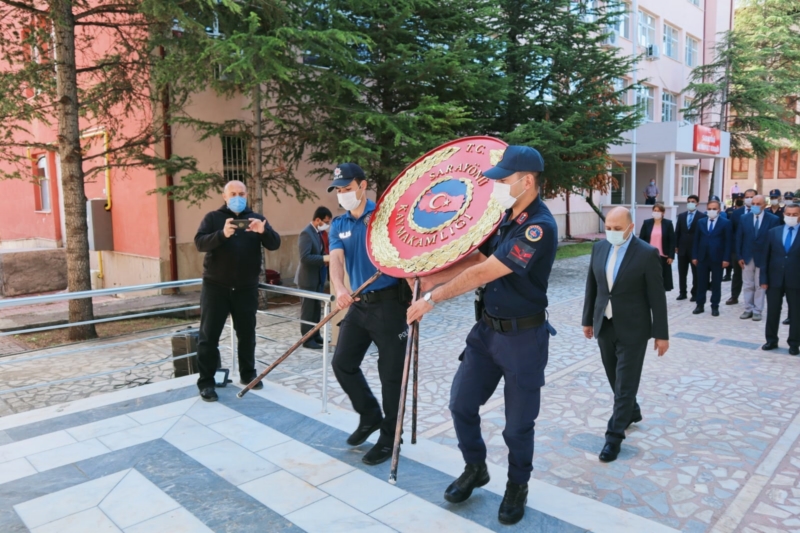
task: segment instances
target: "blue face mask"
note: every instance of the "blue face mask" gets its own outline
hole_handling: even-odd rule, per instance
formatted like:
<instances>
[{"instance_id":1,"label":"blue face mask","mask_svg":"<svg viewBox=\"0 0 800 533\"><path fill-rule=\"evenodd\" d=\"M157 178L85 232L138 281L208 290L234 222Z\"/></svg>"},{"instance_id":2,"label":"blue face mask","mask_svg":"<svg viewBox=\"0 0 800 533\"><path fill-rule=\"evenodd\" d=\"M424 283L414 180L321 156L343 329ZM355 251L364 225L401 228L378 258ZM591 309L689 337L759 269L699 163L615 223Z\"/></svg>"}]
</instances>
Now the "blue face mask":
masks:
<instances>
[{"instance_id":1,"label":"blue face mask","mask_svg":"<svg viewBox=\"0 0 800 533\"><path fill-rule=\"evenodd\" d=\"M751 208L751 212L755 215L759 215L761 212L761 207L759 206L752 206Z\"/></svg>"},{"instance_id":2,"label":"blue face mask","mask_svg":"<svg viewBox=\"0 0 800 533\"><path fill-rule=\"evenodd\" d=\"M243 212L246 207L247 203L245 198L240 196L234 196L227 200L227 205L230 210L237 214Z\"/></svg>"}]
</instances>

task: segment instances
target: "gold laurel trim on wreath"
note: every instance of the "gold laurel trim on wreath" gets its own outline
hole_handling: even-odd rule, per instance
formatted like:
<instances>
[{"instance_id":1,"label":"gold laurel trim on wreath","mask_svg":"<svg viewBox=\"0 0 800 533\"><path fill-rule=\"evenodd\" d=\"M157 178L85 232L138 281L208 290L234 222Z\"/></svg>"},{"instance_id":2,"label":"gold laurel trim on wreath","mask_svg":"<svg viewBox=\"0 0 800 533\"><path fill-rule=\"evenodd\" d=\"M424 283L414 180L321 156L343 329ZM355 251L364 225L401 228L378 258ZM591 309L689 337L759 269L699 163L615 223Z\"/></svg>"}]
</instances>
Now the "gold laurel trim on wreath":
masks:
<instances>
[{"instance_id":1,"label":"gold laurel trim on wreath","mask_svg":"<svg viewBox=\"0 0 800 533\"><path fill-rule=\"evenodd\" d=\"M426 229L421 227L414 221L413 217L414 207L410 208L406 218L410 227L419 233L428 234L437 232L446 227L456 219L465 213L469 206L472 200L474 186L471 180L463 178L457 179L466 185L465 198L464 203L457 213L445 222L434 228ZM446 176L433 182L425 189L422 192L412 204L412 206L418 205L424 195L428 193L432 188L440 183L452 180L453 176Z\"/></svg>"},{"instance_id":2,"label":"gold laurel trim on wreath","mask_svg":"<svg viewBox=\"0 0 800 533\"><path fill-rule=\"evenodd\" d=\"M388 225L392 211L402 196L414 182L436 166L447 160L459 151L459 147L450 147L427 157L409 169L396 183L374 214L374 227L372 243L372 252L375 259L381 266L389 268L399 268L409 273L427 272L453 261L481 242L492 231L494 224L503 213L503 209L494 199L490 200L486 211L477 223L465 234L438 249L407 259L400 258L399 252L391 242Z\"/></svg>"}]
</instances>

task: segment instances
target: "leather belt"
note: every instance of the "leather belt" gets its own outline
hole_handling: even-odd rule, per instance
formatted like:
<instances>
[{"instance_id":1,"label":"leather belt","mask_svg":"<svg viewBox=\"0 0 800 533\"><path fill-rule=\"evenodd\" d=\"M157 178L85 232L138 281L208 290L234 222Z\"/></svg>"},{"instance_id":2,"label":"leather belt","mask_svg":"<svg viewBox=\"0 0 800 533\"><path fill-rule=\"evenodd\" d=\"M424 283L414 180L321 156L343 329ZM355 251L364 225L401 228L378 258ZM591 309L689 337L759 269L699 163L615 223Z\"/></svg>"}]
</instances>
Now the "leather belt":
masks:
<instances>
[{"instance_id":1,"label":"leather belt","mask_svg":"<svg viewBox=\"0 0 800 533\"><path fill-rule=\"evenodd\" d=\"M399 301L398 287L391 287L386 289L365 293L360 296L361 301L370 304L388 300L394 300Z\"/></svg>"},{"instance_id":2,"label":"leather belt","mask_svg":"<svg viewBox=\"0 0 800 533\"><path fill-rule=\"evenodd\" d=\"M540 313L532 316L514 319L499 319L491 316L485 312L483 316L484 321L497 332L505 333L514 331L514 323L516 323L516 330L522 330L531 329L541 326L546 322L547 318L546 311Z\"/></svg>"}]
</instances>

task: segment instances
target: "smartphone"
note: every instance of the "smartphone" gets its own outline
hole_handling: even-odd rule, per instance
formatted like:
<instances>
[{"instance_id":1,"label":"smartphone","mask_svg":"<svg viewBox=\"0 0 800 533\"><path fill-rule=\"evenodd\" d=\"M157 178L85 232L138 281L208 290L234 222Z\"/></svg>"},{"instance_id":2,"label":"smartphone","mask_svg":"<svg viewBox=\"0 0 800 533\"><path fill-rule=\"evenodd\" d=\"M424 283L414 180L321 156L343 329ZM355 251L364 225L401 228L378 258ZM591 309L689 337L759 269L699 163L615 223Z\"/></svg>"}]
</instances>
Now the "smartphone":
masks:
<instances>
[{"instance_id":1,"label":"smartphone","mask_svg":"<svg viewBox=\"0 0 800 533\"><path fill-rule=\"evenodd\" d=\"M246 229L250 226L251 220L247 219L235 219L232 221L237 230L238 229Z\"/></svg>"}]
</instances>

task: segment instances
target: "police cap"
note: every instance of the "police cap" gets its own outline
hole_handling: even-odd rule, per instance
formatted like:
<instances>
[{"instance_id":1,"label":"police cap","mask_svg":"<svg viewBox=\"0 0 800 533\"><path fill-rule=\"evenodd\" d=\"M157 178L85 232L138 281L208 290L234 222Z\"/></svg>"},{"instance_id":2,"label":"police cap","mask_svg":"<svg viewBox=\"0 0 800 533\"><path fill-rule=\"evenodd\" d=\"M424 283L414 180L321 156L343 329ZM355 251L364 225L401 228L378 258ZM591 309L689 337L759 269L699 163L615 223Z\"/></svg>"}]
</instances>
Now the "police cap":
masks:
<instances>
[{"instance_id":1,"label":"police cap","mask_svg":"<svg viewBox=\"0 0 800 533\"><path fill-rule=\"evenodd\" d=\"M361 167L354 163L345 163L338 165L334 171L334 179L326 191L330 192L339 187L346 187L352 180L357 178L362 180L366 179L364 172Z\"/></svg>"},{"instance_id":2,"label":"police cap","mask_svg":"<svg viewBox=\"0 0 800 533\"><path fill-rule=\"evenodd\" d=\"M542 156L536 149L526 146L511 145L506 148L503 154L501 161L494 167L482 173L487 178L494 180L504 179L517 172L542 172L544 169L544 162Z\"/></svg>"},{"instance_id":3,"label":"police cap","mask_svg":"<svg viewBox=\"0 0 800 533\"><path fill-rule=\"evenodd\" d=\"M778 189L774 189L769 192L769 197L772 198L780 198L782 194L780 190Z\"/></svg>"}]
</instances>

